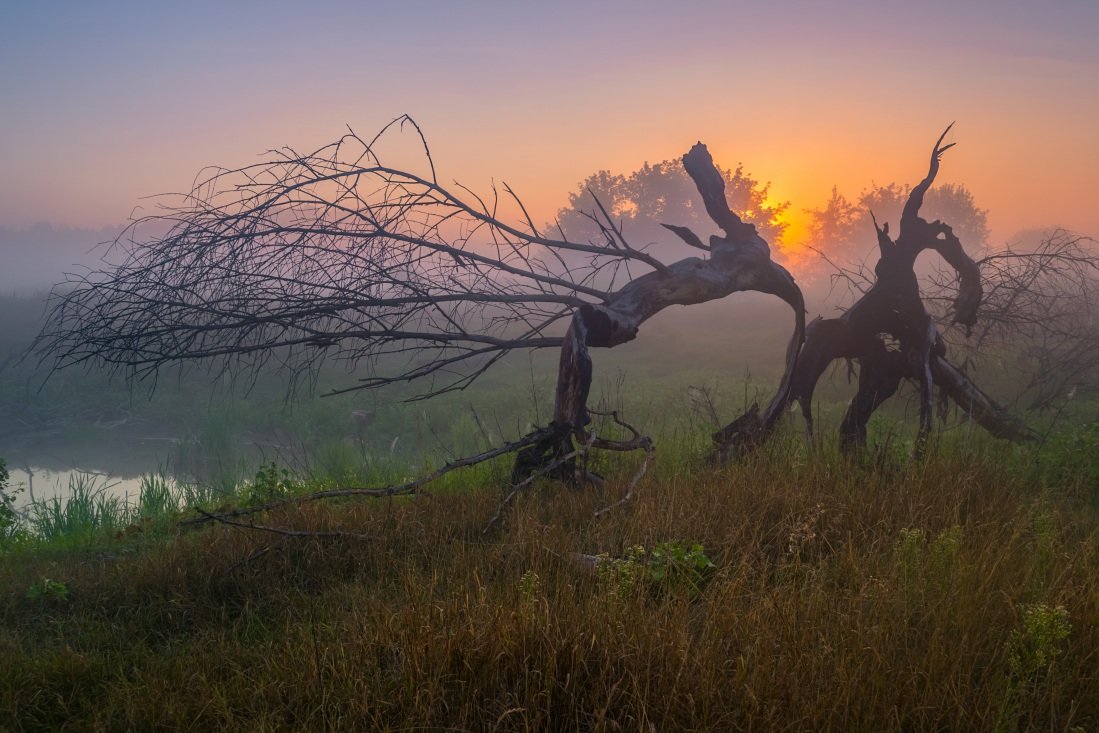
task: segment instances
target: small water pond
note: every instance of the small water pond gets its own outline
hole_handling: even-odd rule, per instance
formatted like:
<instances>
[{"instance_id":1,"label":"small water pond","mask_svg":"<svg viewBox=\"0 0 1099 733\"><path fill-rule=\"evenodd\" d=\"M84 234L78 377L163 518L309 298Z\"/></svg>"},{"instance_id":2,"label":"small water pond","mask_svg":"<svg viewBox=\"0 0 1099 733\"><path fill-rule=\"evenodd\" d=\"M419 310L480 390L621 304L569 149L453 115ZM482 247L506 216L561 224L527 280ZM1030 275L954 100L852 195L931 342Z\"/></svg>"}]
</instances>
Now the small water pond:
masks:
<instances>
[{"instance_id":1,"label":"small water pond","mask_svg":"<svg viewBox=\"0 0 1099 733\"><path fill-rule=\"evenodd\" d=\"M83 484L97 493L134 503L140 494L141 476L117 476L98 471L75 468L71 469L56 469L33 466L18 468L9 466L9 490L24 489L16 497L16 507L24 507L33 501L42 502L49 501L55 498L65 499L70 493L70 487Z\"/></svg>"}]
</instances>

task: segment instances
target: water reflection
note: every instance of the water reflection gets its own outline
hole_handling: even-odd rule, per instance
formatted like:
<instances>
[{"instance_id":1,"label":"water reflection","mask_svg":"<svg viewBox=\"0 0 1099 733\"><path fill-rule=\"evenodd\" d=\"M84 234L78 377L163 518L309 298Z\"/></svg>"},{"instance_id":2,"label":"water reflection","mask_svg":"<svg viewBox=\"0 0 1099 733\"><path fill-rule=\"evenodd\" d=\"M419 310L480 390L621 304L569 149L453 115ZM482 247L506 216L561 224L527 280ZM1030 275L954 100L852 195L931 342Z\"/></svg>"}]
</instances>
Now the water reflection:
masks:
<instances>
[{"instance_id":1,"label":"water reflection","mask_svg":"<svg viewBox=\"0 0 1099 733\"><path fill-rule=\"evenodd\" d=\"M64 500L69 496L69 488L72 483L91 478L97 492L102 492L105 497L118 498L131 504L136 502L140 492L141 476L123 477L92 470L72 469L53 469L31 466L22 468L9 467L9 489L24 489L16 497L15 507L25 507L33 501L42 502L57 498Z\"/></svg>"}]
</instances>

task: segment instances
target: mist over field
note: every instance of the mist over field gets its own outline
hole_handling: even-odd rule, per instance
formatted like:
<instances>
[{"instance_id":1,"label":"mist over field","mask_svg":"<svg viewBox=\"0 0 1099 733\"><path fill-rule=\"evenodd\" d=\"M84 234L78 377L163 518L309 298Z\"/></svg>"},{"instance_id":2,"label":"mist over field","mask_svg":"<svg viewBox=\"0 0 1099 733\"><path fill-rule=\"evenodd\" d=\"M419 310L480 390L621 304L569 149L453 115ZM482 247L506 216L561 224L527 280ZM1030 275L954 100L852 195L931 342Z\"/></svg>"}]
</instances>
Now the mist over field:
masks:
<instances>
[{"instance_id":1,"label":"mist over field","mask_svg":"<svg viewBox=\"0 0 1099 733\"><path fill-rule=\"evenodd\" d=\"M232 382L206 375L204 368L183 370L186 378L128 381L123 376L85 369L48 376L35 357L24 355L44 322L48 292L66 278L123 261L130 246L125 240L112 244L123 226L84 229L38 224L26 229L0 228L0 289L5 303L0 335L10 410L15 419L3 433L0 451L15 465L43 465L70 470L80 464L93 470L126 475L175 460L167 441L195 431L229 393L237 400L256 402L248 377ZM675 391L742 380L755 391L774 378L790 327L790 311L773 297L749 292L692 307L672 306L650 321L636 339L611 351L595 353L599 390L612 381L666 385ZM883 222L898 222L903 184L865 188L849 202L834 189L831 201L817 209L767 198L770 187L740 169L728 172L733 206L748 213L770 242L774 256L794 274L805 295L808 318L837 316L867 286L876 258L870 210ZM559 197L564 204L553 218L564 234L577 242L598 241L599 232L583 212L597 210L592 194L615 213L622 232L630 242L666 262L699 255L659 225L667 221L688 224L706 234L714 224L698 214L695 193L674 159L634 172L596 173ZM992 241L986 222L997 219L961 185L949 184L946 192L961 191L962 198L931 204L930 214L956 224L977 257L1001 251L1029 252L1059 231L1056 227L1021 230L1003 242ZM56 441L59 419L71 430L83 423L109 445L115 438L103 425L126 426L128 415L156 412L157 420L140 419L151 440L139 452L143 459L112 458L108 445L71 449ZM320 393L353 385L359 375L331 363L319 384L294 387L288 372L273 370L262 376L266 397L283 416L300 411ZM538 352L533 361L516 355L481 380L511 382L551 380L555 364L551 353ZM345 408L328 407L335 432L360 405L392 404L394 412L418 410L397 406L411 391L390 388ZM952 288L950 274L943 275L941 260L926 255L918 262L925 286L936 278ZM159 405L157 392L174 392L188 401L187 418ZM549 407L545 389L536 405L533 391L523 399L524 425ZM1019 383L999 398L1014 404L1024 397ZM802 212L810 222L802 230L791 225L790 212ZM491 392L473 392L484 400L475 409L495 410ZM406 439L402 447L430 450L422 438ZM848 377L835 378L840 393L851 393ZM140 230L146 238L162 233L163 227ZM1033 212L1034 221L1043 221L1042 212Z\"/></svg>"},{"instance_id":2,"label":"mist over field","mask_svg":"<svg viewBox=\"0 0 1099 733\"><path fill-rule=\"evenodd\" d=\"M93 266L98 263L105 250L105 244L115 238L122 226L97 229L60 227L47 223L39 223L27 228L0 227L0 290L1 294L25 296L41 292L48 292L54 285L63 281L66 274Z\"/></svg>"}]
</instances>

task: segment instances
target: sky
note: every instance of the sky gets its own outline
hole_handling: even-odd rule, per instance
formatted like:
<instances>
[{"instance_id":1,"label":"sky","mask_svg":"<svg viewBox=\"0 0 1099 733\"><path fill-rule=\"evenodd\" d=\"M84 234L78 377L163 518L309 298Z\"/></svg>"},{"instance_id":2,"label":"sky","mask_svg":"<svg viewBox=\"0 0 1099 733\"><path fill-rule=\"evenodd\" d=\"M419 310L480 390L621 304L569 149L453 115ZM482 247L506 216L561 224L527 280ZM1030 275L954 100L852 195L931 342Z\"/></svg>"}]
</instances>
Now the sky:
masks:
<instances>
[{"instance_id":1,"label":"sky","mask_svg":"<svg viewBox=\"0 0 1099 733\"><path fill-rule=\"evenodd\" d=\"M41 223L96 231L122 223L153 194L186 190L203 165L247 165L271 148L313 149L335 139L348 127L370 135L399 114L411 114L426 132L440 175L482 191L503 180L519 193L536 218L548 219L584 177L602 168L627 174L642 164L677 157L701 139L725 168L741 163L755 178L771 182L773 199L791 201L791 236L802 236L805 209L824 205L834 184L851 199L872 183L916 182L925 174L930 146L948 123L957 121L939 181L965 184L988 212L993 241L1003 241L1020 229L1058 225L1099 237L1096 165L1099 161L1099 3L1094 0L813 1L729 2L406 0L399 2L72 2L3 0L0 14L0 229L22 229Z\"/></svg>"}]
</instances>

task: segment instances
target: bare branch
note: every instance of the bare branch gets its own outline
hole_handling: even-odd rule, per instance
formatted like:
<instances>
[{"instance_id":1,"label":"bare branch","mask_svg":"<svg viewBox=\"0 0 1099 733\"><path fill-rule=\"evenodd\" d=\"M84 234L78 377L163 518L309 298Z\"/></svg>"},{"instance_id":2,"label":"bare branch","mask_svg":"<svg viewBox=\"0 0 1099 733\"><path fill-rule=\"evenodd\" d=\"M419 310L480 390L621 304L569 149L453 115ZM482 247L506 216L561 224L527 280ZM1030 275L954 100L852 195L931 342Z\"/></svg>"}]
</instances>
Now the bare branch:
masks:
<instances>
[{"instance_id":1,"label":"bare branch","mask_svg":"<svg viewBox=\"0 0 1099 733\"><path fill-rule=\"evenodd\" d=\"M1044 233L1040 242L1025 248L1010 248L987 255L978 262L985 285L985 294L978 311L979 320L971 338L963 339L947 329L943 335L952 348L964 354L966 363L994 364L998 372L1011 374L1011 381L1019 387L1020 397L1030 409L1045 409L1095 383L1099 354L1099 267L1099 242L1060 229ZM948 324L952 317L954 286L948 273L933 273L926 296L940 321Z\"/></svg>"},{"instance_id":2,"label":"bare branch","mask_svg":"<svg viewBox=\"0 0 1099 733\"><path fill-rule=\"evenodd\" d=\"M413 495L422 487L457 469L469 467L515 451L544 439L551 429L545 428L533 432L519 439L475 455L450 461L441 467L402 484L378 488L354 487L321 491L283 499L254 507L248 507L220 513L215 515L196 509L203 517L182 521L180 525L191 525L213 520L221 521L234 517L253 515L289 505L299 505L325 499L352 497L384 498L405 495Z\"/></svg>"},{"instance_id":3,"label":"bare branch","mask_svg":"<svg viewBox=\"0 0 1099 733\"><path fill-rule=\"evenodd\" d=\"M712 256L665 264L630 244L601 200L590 215L604 235L601 244L543 237L512 188L483 197L463 186L443 188L420 127L401 116L368 142L351 131L335 142L305 155L288 148L270 152L266 161L236 169L204 169L189 192L163 204L160 214L134 221L114 245L115 263L73 279L53 291L51 315L35 346L40 359L54 369L85 362L103 364L130 377L153 377L166 364L189 361L253 378L270 363L314 378L323 363L333 360L368 370L358 384L332 393L424 379L428 384L413 400L465 388L505 355L519 349L562 348L554 422L542 434L499 450L518 450L515 484L551 464L570 467L572 439L586 440L592 347L612 347L634 339L643 323L668 306L700 303L751 290L777 295L794 309L795 322L780 388L760 418L769 431L786 400L805 327L803 295L790 274L771 260L768 244L728 207L723 176L701 142L682 158L711 219L726 233L706 245L690 230L672 225L667 229ZM407 125L415 131L426 173L386 165L385 142ZM404 486L323 491L294 501L353 495L386 496L409 493L442 474L437 472ZM649 449L649 440L636 434L631 442L596 440L594 447L616 450ZM590 256L586 266L567 267L566 251ZM517 205L521 225L509 224L500 206ZM632 265L651 269L634 277ZM620 271L630 280L615 287Z\"/></svg>"},{"instance_id":4,"label":"bare branch","mask_svg":"<svg viewBox=\"0 0 1099 733\"><path fill-rule=\"evenodd\" d=\"M160 214L135 220L113 244L106 268L73 277L54 291L50 319L37 344L38 356L54 369L91 360L140 379L175 361L202 360L210 367L253 374L271 362L295 371L315 371L324 360L365 363L378 374L360 385L361 389L434 374L428 363L477 366L497 352L559 346L561 336L546 331L580 304L605 302L610 293L589 284L603 268L627 260L663 269L655 258L631 248L589 245L541 237L515 192L506 188L527 222L525 232L498 217L495 203L463 199L439 185L427 145L412 119L398 118L368 143L352 133L307 155L288 149L270 152L268 161L236 169L214 169L198 178L191 192L163 202ZM415 129L429 173L426 177L382 164L382 145L406 123ZM557 251L583 252L593 257L588 267L567 268ZM460 377L441 390L469 383Z\"/></svg>"},{"instance_id":5,"label":"bare branch","mask_svg":"<svg viewBox=\"0 0 1099 733\"><path fill-rule=\"evenodd\" d=\"M211 514L196 507L196 511L209 520L230 526L243 529L271 533L286 537L305 538L320 538L324 539L343 538L371 540L376 538L364 534L335 531L318 531L292 530L264 525L234 521L223 515Z\"/></svg>"}]
</instances>

